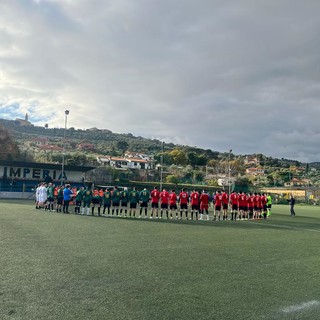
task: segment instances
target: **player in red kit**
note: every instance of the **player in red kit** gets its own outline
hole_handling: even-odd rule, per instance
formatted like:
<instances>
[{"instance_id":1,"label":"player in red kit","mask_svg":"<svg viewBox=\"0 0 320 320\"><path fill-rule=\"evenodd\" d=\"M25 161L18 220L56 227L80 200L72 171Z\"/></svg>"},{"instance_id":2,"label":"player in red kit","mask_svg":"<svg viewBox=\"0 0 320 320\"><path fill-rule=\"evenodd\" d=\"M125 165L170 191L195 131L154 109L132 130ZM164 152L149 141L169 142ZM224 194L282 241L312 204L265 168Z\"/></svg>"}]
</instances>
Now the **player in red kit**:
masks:
<instances>
[{"instance_id":1,"label":"player in red kit","mask_svg":"<svg viewBox=\"0 0 320 320\"><path fill-rule=\"evenodd\" d=\"M185 191L184 187L179 194L180 210L180 219L182 219L182 214L184 209L186 219L188 220L188 210L189 194Z\"/></svg>"},{"instance_id":2,"label":"player in red kit","mask_svg":"<svg viewBox=\"0 0 320 320\"><path fill-rule=\"evenodd\" d=\"M239 191L239 220L244 219L244 213L245 211L244 212L246 205L247 207L247 198L245 194L241 191Z\"/></svg>"},{"instance_id":3,"label":"player in red kit","mask_svg":"<svg viewBox=\"0 0 320 320\"><path fill-rule=\"evenodd\" d=\"M262 206L261 195L259 192L256 196L257 206L258 215L258 219L261 219L262 217L261 212L262 214Z\"/></svg>"},{"instance_id":4,"label":"player in red kit","mask_svg":"<svg viewBox=\"0 0 320 320\"><path fill-rule=\"evenodd\" d=\"M231 220L236 220L237 215L238 211L238 194L236 192L232 192L230 196L231 210Z\"/></svg>"},{"instance_id":5,"label":"player in red kit","mask_svg":"<svg viewBox=\"0 0 320 320\"><path fill-rule=\"evenodd\" d=\"M152 220L154 212L156 214L156 218L158 218L158 211L159 205L160 193L157 188L158 187L154 187L150 194L151 198L151 213L150 220L151 218Z\"/></svg>"},{"instance_id":6,"label":"player in red kit","mask_svg":"<svg viewBox=\"0 0 320 320\"><path fill-rule=\"evenodd\" d=\"M229 198L228 194L224 191L222 193L222 199L223 215L223 220L227 220L228 218L228 206Z\"/></svg>"},{"instance_id":7,"label":"player in red kit","mask_svg":"<svg viewBox=\"0 0 320 320\"><path fill-rule=\"evenodd\" d=\"M244 192L245 198L244 204L243 206L243 210L244 220L248 220L248 194L247 196L246 192Z\"/></svg>"},{"instance_id":8,"label":"player in red kit","mask_svg":"<svg viewBox=\"0 0 320 320\"><path fill-rule=\"evenodd\" d=\"M253 219L254 215L254 194L252 193L251 192L247 198L248 208L249 213L248 216L249 219Z\"/></svg>"},{"instance_id":9,"label":"player in red kit","mask_svg":"<svg viewBox=\"0 0 320 320\"><path fill-rule=\"evenodd\" d=\"M268 218L267 217L267 198L264 193L261 196L262 210L262 214L264 219Z\"/></svg>"},{"instance_id":10,"label":"player in red kit","mask_svg":"<svg viewBox=\"0 0 320 320\"><path fill-rule=\"evenodd\" d=\"M170 216L171 220L172 218L172 212L174 209L175 213L176 219L178 219L177 208L177 196L175 192L175 190L172 190L170 194L169 195L169 202Z\"/></svg>"},{"instance_id":11,"label":"player in red kit","mask_svg":"<svg viewBox=\"0 0 320 320\"><path fill-rule=\"evenodd\" d=\"M209 204L209 196L204 189L202 193L200 196L200 221L201 219L202 221L204 212L205 212L207 216L207 220L209 220L209 210L208 212Z\"/></svg>"},{"instance_id":12,"label":"player in red kit","mask_svg":"<svg viewBox=\"0 0 320 320\"><path fill-rule=\"evenodd\" d=\"M222 195L220 190L216 192L215 199L215 207L214 220L216 220L216 213L218 216L218 220L220 221L221 208L222 204Z\"/></svg>"},{"instance_id":13,"label":"player in red kit","mask_svg":"<svg viewBox=\"0 0 320 320\"><path fill-rule=\"evenodd\" d=\"M166 215L167 219L169 218L168 215L168 210L169 198L169 194L164 188L163 190L160 194L160 201L161 211L160 218L162 218L163 214L163 210L166 210Z\"/></svg>"},{"instance_id":14,"label":"player in red kit","mask_svg":"<svg viewBox=\"0 0 320 320\"><path fill-rule=\"evenodd\" d=\"M196 189L194 189L190 196L191 200L191 218L193 221L193 217L195 213L196 220L198 220L199 202L200 195Z\"/></svg>"}]
</instances>

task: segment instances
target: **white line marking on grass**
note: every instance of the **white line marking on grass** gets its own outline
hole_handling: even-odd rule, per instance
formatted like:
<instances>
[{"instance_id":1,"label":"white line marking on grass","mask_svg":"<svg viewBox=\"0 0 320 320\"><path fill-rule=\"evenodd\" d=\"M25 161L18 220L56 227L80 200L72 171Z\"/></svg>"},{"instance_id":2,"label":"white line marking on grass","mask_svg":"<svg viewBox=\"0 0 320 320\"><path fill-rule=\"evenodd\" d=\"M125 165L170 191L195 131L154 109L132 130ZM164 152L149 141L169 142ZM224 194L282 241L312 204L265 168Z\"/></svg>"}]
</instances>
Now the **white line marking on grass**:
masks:
<instances>
[{"instance_id":1,"label":"white line marking on grass","mask_svg":"<svg viewBox=\"0 0 320 320\"><path fill-rule=\"evenodd\" d=\"M309 309L320 306L320 302L315 300L307 302L306 302L299 305L293 305L285 308L281 310L284 313L292 313L297 312L303 310Z\"/></svg>"},{"instance_id":2,"label":"white line marking on grass","mask_svg":"<svg viewBox=\"0 0 320 320\"><path fill-rule=\"evenodd\" d=\"M263 225L266 226L270 226L274 227L290 229L303 231L316 232L320 233L320 230L314 229L301 228L289 226L283 225L271 224L273 223L269 223L265 224L259 224L259 226ZM252 222L250 223L257 224L256 222Z\"/></svg>"}]
</instances>

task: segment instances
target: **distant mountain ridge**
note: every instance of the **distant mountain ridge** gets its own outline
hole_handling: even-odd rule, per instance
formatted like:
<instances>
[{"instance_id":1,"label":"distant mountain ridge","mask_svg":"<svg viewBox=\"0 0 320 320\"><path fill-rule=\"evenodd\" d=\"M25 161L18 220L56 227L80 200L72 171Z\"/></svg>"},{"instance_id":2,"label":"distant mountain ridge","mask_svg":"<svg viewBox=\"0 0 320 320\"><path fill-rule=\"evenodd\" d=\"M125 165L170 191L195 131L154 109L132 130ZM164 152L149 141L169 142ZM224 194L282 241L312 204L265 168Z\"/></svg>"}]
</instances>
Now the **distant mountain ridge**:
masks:
<instances>
[{"instance_id":1,"label":"distant mountain ridge","mask_svg":"<svg viewBox=\"0 0 320 320\"><path fill-rule=\"evenodd\" d=\"M61 144L65 134L67 141L85 142L94 143L96 146L96 152L103 154L120 154L124 151L117 148L122 144L126 144L128 150L135 152L143 152L152 154L161 153L163 148L168 151L178 148L184 149L188 152L193 152L203 154L209 159L217 159L221 157L227 157L228 153L223 153L209 149L205 149L170 143L164 143L157 139L150 139L139 136L137 137L130 133L113 133L111 130L94 128L86 129L76 129L72 127L68 128L65 132L64 128L50 128L38 126L27 126L21 125L21 122L14 120L0 119L0 125L9 131L15 140L20 141L37 137L46 137ZM277 159L260 154L261 161L261 165L265 164L277 166L280 163L287 163L287 165L306 165L297 161L288 159ZM309 163L310 168L320 169L320 162ZM238 155L238 157L245 157L248 155Z\"/></svg>"}]
</instances>

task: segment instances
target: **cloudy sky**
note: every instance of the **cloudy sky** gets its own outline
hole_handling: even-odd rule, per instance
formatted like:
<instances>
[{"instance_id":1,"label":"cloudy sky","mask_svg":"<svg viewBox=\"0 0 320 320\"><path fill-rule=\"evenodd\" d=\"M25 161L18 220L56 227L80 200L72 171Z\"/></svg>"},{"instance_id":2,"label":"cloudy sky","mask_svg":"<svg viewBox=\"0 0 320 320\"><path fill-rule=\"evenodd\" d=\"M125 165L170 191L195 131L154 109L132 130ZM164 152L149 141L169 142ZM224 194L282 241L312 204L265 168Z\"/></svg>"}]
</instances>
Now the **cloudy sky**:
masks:
<instances>
[{"instance_id":1,"label":"cloudy sky","mask_svg":"<svg viewBox=\"0 0 320 320\"><path fill-rule=\"evenodd\" d=\"M157 0L12 0L0 2L0 118L10 119L24 116L28 111L30 120L37 125L48 123L50 127L64 127L64 110L69 109L68 125L77 128L106 128L118 133L129 133L176 143L207 148L222 152L232 149L235 154L263 153L268 156L320 162L320 0Z\"/></svg>"}]
</instances>

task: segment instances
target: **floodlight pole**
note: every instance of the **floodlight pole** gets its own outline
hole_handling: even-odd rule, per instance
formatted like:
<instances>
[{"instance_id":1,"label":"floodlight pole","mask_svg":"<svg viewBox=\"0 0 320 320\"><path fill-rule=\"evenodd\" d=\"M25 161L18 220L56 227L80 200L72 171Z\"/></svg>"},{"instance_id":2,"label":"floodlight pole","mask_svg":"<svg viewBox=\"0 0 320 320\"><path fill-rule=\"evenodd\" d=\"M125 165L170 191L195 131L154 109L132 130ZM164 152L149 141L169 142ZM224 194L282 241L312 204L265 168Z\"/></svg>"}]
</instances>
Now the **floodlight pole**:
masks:
<instances>
[{"instance_id":1,"label":"floodlight pole","mask_svg":"<svg viewBox=\"0 0 320 320\"><path fill-rule=\"evenodd\" d=\"M61 185L65 184L64 183L64 179L65 173L64 175L65 159L66 143L66 139L67 121L67 117L69 114L69 110L65 110L65 123L64 130L63 147L62 160L61 181Z\"/></svg>"},{"instance_id":2,"label":"floodlight pole","mask_svg":"<svg viewBox=\"0 0 320 320\"><path fill-rule=\"evenodd\" d=\"M231 155L232 149L229 150L228 165L228 193L230 197L231 187L231 180L230 182L231 176L230 178L231 174L231 167L230 163L231 159Z\"/></svg>"},{"instance_id":3,"label":"floodlight pole","mask_svg":"<svg viewBox=\"0 0 320 320\"><path fill-rule=\"evenodd\" d=\"M163 160L164 146L164 142L162 142L162 150L160 160L160 192L162 191L163 179Z\"/></svg>"}]
</instances>

